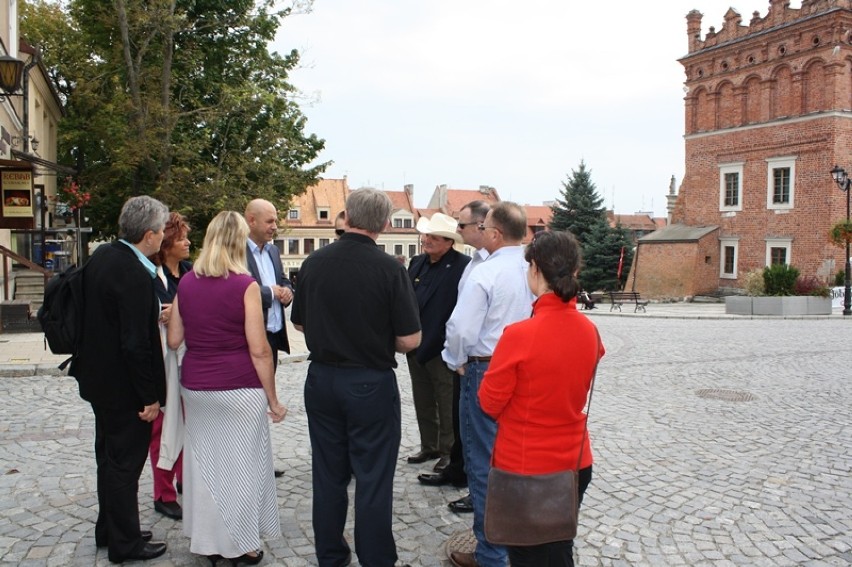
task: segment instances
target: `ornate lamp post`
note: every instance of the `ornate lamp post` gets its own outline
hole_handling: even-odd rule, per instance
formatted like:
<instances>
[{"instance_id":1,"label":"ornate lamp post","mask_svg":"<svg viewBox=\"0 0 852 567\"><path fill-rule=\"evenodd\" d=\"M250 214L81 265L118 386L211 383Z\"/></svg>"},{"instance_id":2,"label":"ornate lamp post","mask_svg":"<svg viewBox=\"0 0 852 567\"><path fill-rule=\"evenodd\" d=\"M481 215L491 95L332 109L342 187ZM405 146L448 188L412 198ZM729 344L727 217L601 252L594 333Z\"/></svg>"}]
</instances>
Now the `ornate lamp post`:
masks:
<instances>
[{"instance_id":1,"label":"ornate lamp post","mask_svg":"<svg viewBox=\"0 0 852 567\"><path fill-rule=\"evenodd\" d=\"M848 316L852 315L852 266L850 266L850 239L846 237L845 258L845 282L843 315ZM852 196L852 183L845 170L836 165L831 171L831 175L841 190L846 193L846 221L848 226L850 219L850 199Z\"/></svg>"}]
</instances>

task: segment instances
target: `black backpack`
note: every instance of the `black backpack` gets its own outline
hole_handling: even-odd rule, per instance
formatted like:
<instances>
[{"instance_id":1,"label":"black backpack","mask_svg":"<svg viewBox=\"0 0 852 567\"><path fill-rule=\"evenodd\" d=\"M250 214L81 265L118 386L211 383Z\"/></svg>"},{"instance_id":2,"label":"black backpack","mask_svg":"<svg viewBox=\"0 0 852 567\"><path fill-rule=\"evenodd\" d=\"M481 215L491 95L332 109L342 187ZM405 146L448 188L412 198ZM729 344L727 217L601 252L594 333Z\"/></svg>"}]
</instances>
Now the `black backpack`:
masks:
<instances>
[{"instance_id":1,"label":"black backpack","mask_svg":"<svg viewBox=\"0 0 852 567\"><path fill-rule=\"evenodd\" d=\"M53 354L67 354L72 355L58 367L63 370L77 354L81 341L84 304L83 281L85 265L80 267L74 266L52 277L45 287L44 301L37 313L37 318L45 335L45 341Z\"/></svg>"}]
</instances>

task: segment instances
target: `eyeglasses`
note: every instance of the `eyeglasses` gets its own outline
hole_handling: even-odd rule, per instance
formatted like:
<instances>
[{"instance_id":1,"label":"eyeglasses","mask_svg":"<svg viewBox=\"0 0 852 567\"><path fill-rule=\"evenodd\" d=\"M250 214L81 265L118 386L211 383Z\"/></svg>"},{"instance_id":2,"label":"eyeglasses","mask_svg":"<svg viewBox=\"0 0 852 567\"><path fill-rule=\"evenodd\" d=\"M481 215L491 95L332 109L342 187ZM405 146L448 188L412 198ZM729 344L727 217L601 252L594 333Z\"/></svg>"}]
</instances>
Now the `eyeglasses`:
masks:
<instances>
[{"instance_id":1,"label":"eyeglasses","mask_svg":"<svg viewBox=\"0 0 852 567\"><path fill-rule=\"evenodd\" d=\"M483 224L478 224L477 229L480 231L484 231L488 229L493 229L502 234L502 232L498 227L492 226L487 226Z\"/></svg>"},{"instance_id":2,"label":"eyeglasses","mask_svg":"<svg viewBox=\"0 0 852 567\"><path fill-rule=\"evenodd\" d=\"M345 229L335 229L335 234L339 237L345 234Z\"/></svg>"}]
</instances>

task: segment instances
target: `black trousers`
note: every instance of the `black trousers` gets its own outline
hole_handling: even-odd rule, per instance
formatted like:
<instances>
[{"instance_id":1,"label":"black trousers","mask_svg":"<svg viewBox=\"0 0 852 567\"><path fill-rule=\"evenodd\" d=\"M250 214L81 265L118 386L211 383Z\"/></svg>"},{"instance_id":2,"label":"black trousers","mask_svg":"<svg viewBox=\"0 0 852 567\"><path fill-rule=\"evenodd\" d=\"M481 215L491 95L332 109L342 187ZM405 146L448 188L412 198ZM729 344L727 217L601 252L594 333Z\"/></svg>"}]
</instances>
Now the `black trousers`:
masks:
<instances>
[{"instance_id":1,"label":"black trousers","mask_svg":"<svg viewBox=\"0 0 852 567\"><path fill-rule=\"evenodd\" d=\"M464 467L464 458L462 441L460 431L459 405L460 399L460 379L459 375L454 373L453 388L453 411L452 415L454 432L454 440L450 455L450 462L444 472L454 484L464 484L467 479Z\"/></svg>"},{"instance_id":2,"label":"black trousers","mask_svg":"<svg viewBox=\"0 0 852 567\"><path fill-rule=\"evenodd\" d=\"M393 482L401 437L401 416L399 392L394 371L337 367L313 361L309 367L305 388L305 402L312 453L313 505L313 525L317 557L320 567L339 567L345 565L350 549L343 537L348 505L348 486L353 476L356 482L354 543L359 562L363 567L392 567L398 559L392 528L393 498Z\"/></svg>"},{"instance_id":3,"label":"black trousers","mask_svg":"<svg viewBox=\"0 0 852 567\"><path fill-rule=\"evenodd\" d=\"M108 559L119 561L139 551L145 543L141 540L138 505L138 489L139 479L146 462L151 435L152 424L139 419L137 411L105 406L92 405L95 418L95 452L97 467L97 486L99 509L95 530L96 545L108 545Z\"/></svg>"},{"instance_id":4,"label":"black trousers","mask_svg":"<svg viewBox=\"0 0 852 567\"><path fill-rule=\"evenodd\" d=\"M574 567L573 552L573 540L564 540L535 546L511 547L507 548L511 567ZM578 479L578 505L582 503L583 496L592 478L592 466L579 470Z\"/></svg>"}]
</instances>

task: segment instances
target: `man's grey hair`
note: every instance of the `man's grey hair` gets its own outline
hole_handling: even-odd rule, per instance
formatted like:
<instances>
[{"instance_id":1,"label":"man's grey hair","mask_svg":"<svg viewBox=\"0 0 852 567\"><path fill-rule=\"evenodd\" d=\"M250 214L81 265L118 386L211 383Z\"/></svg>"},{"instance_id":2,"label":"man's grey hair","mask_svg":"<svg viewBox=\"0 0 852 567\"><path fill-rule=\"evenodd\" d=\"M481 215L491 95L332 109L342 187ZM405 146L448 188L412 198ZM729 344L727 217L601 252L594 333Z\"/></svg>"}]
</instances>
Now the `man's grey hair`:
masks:
<instances>
[{"instance_id":1,"label":"man's grey hair","mask_svg":"<svg viewBox=\"0 0 852 567\"><path fill-rule=\"evenodd\" d=\"M142 241L146 232L150 230L157 233L164 228L169 216L169 209L165 204L149 196L137 196L127 200L122 208L119 220L119 236L132 244L136 244Z\"/></svg>"},{"instance_id":2,"label":"man's grey hair","mask_svg":"<svg viewBox=\"0 0 852 567\"><path fill-rule=\"evenodd\" d=\"M501 201L492 207L491 212L491 218L493 222L502 232L505 240L512 242L521 242L526 235L527 227L527 219L525 209L516 203L507 201Z\"/></svg>"},{"instance_id":3,"label":"man's grey hair","mask_svg":"<svg viewBox=\"0 0 852 567\"><path fill-rule=\"evenodd\" d=\"M364 230L371 233L379 233L383 231L390 217L393 205L386 193L372 188L364 188L352 191L346 201L346 213L349 227Z\"/></svg>"},{"instance_id":4,"label":"man's grey hair","mask_svg":"<svg viewBox=\"0 0 852 567\"><path fill-rule=\"evenodd\" d=\"M483 222L487 214L491 207L488 203L482 200L474 200L463 206L461 210L469 209L471 213L472 221L480 223Z\"/></svg>"}]
</instances>

